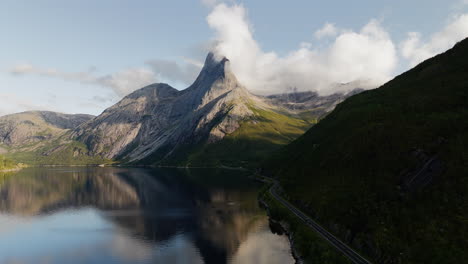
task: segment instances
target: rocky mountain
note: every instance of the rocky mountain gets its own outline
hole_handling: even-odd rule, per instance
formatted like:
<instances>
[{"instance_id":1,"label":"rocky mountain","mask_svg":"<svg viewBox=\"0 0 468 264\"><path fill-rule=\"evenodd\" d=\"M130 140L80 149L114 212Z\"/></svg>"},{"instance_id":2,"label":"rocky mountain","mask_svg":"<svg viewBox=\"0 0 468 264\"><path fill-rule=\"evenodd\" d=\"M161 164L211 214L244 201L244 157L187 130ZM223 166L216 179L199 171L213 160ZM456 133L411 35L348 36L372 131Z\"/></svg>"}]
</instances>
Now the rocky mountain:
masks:
<instances>
[{"instance_id":1,"label":"rocky mountain","mask_svg":"<svg viewBox=\"0 0 468 264\"><path fill-rule=\"evenodd\" d=\"M264 164L269 172L279 178L284 189L284 195L342 239L375 263L463 263L468 257L468 221L468 151L468 46L468 38L449 51L428 60L377 89L363 92L344 101L316 125Z\"/></svg>"},{"instance_id":2,"label":"rocky mountain","mask_svg":"<svg viewBox=\"0 0 468 264\"><path fill-rule=\"evenodd\" d=\"M264 107L260 102L238 83L234 75L227 68L228 60L224 59L219 62L215 61L214 56L210 54L200 75L193 84L185 90L179 91L166 84L154 84L139 90L127 96L118 103L87 124L77 129L73 135L88 146L92 154L102 155L108 158L126 159L130 161L140 160L162 149L167 149L161 152L162 158L171 153L176 148L183 144L195 144L206 138L211 142L215 141L238 128L240 119L253 114L247 104L253 104Z\"/></svg>"},{"instance_id":3,"label":"rocky mountain","mask_svg":"<svg viewBox=\"0 0 468 264\"><path fill-rule=\"evenodd\" d=\"M20 113L8 115L0 117L0 147L3 146L5 153L5 148L14 150L28 146L33 147L38 143L56 138L69 130L74 129L83 123L87 122L93 118L91 115L79 114L72 115L46 111L29 111Z\"/></svg>"},{"instance_id":4,"label":"rocky mountain","mask_svg":"<svg viewBox=\"0 0 468 264\"><path fill-rule=\"evenodd\" d=\"M180 91L164 83L153 84L131 93L96 117L84 115L68 115L49 112L26 112L0 118L0 149L19 162L38 164L93 164L112 161L123 163L179 165L223 165L242 166L257 163L273 151L290 142L299 136L342 101L360 90L349 93L320 96L314 92L282 94L265 97L252 94L244 86L240 84L231 70L227 58L218 59L210 52L198 77L190 87Z\"/></svg>"},{"instance_id":5,"label":"rocky mountain","mask_svg":"<svg viewBox=\"0 0 468 264\"><path fill-rule=\"evenodd\" d=\"M280 96L267 98L256 96L239 83L230 69L228 58L217 59L211 52L207 57L203 69L193 84L185 90L179 91L169 85L161 83L150 85L132 93L94 119L74 130L72 137L88 146L90 155L98 155L109 159L122 160L126 162L153 163L198 163L202 160L212 160L206 152L206 145L215 145L234 133L250 125L250 130L267 130L261 137L266 142L275 140L279 137L281 142L272 142L271 146L285 144L298 136L311 125L306 118L298 114L321 107L320 115L329 110L347 95L335 95L331 97L321 97L315 94L301 99L302 106L296 109L290 108L291 101ZM245 152L253 151L246 148Z\"/></svg>"},{"instance_id":6,"label":"rocky mountain","mask_svg":"<svg viewBox=\"0 0 468 264\"><path fill-rule=\"evenodd\" d=\"M283 107L290 111L301 112L313 111L311 114L318 117L324 117L328 113L332 111L336 106L347 98L351 96L359 93L363 91L363 89L357 88L360 86L353 86L350 92L337 93L325 96L321 96L316 92L312 91L302 92L294 92L290 93L278 94L267 96L271 104Z\"/></svg>"}]
</instances>

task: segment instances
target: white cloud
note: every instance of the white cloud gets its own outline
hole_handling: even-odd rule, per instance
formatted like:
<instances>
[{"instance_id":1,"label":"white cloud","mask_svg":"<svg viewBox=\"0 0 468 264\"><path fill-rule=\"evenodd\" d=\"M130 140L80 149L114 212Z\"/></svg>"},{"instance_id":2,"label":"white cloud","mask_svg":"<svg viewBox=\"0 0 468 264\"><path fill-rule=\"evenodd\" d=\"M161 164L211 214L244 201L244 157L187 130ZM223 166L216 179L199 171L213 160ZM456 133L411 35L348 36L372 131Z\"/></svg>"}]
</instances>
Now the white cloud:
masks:
<instances>
[{"instance_id":1,"label":"white cloud","mask_svg":"<svg viewBox=\"0 0 468 264\"><path fill-rule=\"evenodd\" d=\"M317 39L321 39L325 37L333 37L337 35L338 34L338 30L335 26L335 25L330 23L326 23L323 27L315 32L315 34L314 34Z\"/></svg>"},{"instance_id":2,"label":"white cloud","mask_svg":"<svg viewBox=\"0 0 468 264\"><path fill-rule=\"evenodd\" d=\"M123 70L112 74L98 76L93 68L85 72L66 72L55 69L46 69L26 63L17 65L10 69L10 73L17 75L35 74L36 75L61 79L67 81L77 82L85 84L91 84L98 85L112 89L118 96L124 96L135 90L156 82L156 78L154 72L151 71L144 68L136 68Z\"/></svg>"},{"instance_id":3,"label":"white cloud","mask_svg":"<svg viewBox=\"0 0 468 264\"><path fill-rule=\"evenodd\" d=\"M412 66L451 47L457 42L468 36L468 14L457 15L441 31L434 34L426 40L421 33L415 32L408 33L407 39L400 44L398 52L389 34L377 20L371 20L359 30L345 30L332 23L325 23L322 28L315 32L315 40L311 42L305 41L298 44L298 48L283 56L263 50L254 38L252 27L248 19L247 11L242 4L223 4L232 0L202 0L203 3L214 8L207 17L208 25L215 31L215 38L210 41L210 48L219 56L225 56L231 60L231 68L242 83L254 93L267 94L282 92L294 87L298 90L315 90L324 95L354 88L356 85L338 85L342 83L354 83L363 88L375 88L392 78L395 74L396 66L407 60ZM186 58L182 58L185 64L167 60L149 60L144 67L128 69L106 75L99 74L93 69L81 72L68 72L55 69L41 68L27 63L17 65L9 71L15 75L32 74L86 84L91 84L106 87L120 97L160 79L188 84L194 80L201 67L201 62ZM205 43L192 52L198 54L207 51Z\"/></svg>"},{"instance_id":4,"label":"white cloud","mask_svg":"<svg viewBox=\"0 0 468 264\"><path fill-rule=\"evenodd\" d=\"M46 68L37 67L28 63L22 63L24 64L19 64L10 69L10 73L15 75L19 75L34 74L43 76L54 77L69 81L79 81L85 83L90 82L94 79L93 74L94 69L90 69L89 71L85 72L63 72L56 69L50 68L44 69Z\"/></svg>"},{"instance_id":5,"label":"white cloud","mask_svg":"<svg viewBox=\"0 0 468 264\"><path fill-rule=\"evenodd\" d=\"M396 49L389 35L376 20L372 20L358 32L348 31L341 31L327 48L319 49L313 49L310 43L304 43L296 50L283 57L278 56L275 52L263 52L253 36L251 27L248 21L245 8L241 5L226 6L224 3L216 6L207 18L208 24L216 33L216 39L214 50L219 56L225 56L230 59L232 69L240 81L254 92L261 94L268 94L285 91L288 87L295 87L299 90L316 90L323 94L333 93L337 87L336 83L359 82L365 81L368 86L363 88L374 88L388 80L392 77L398 60Z\"/></svg>"},{"instance_id":6,"label":"white cloud","mask_svg":"<svg viewBox=\"0 0 468 264\"><path fill-rule=\"evenodd\" d=\"M157 59L147 61L146 65L149 69L143 67L126 69L121 71L106 75L99 75L93 67L89 71L77 72L67 72L56 69L38 67L28 63L19 64L8 70L12 75L37 75L85 84L97 85L111 89L117 96L122 97L138 89L163 79L173 82L179 82L189 84L194 81L202 66L202 62L188 58L183 58L184 64L180 65L174 61Z\"/></svg>"},{"instance_id":7,"label":"white cloud","mask_svg":"<svg viewBox=\"0 0 468 264\"><path fill-rule=\"evenodd\" d=\"M103 86L112 88L119 96L124 96L138 89L148 85L156 82L157 80L153 72L149 70L142 68L138 68L134 69L129 69L101 77L97 78L95 83Z\"/></svg>"},{"instance_id":8,"label":"white cloud","mask_svg":"<svg viewBox=\"0 0 468 264\"><path fill-rule=\"evenodd\" d=\"M468 36L468 14L462 14L453 18L447 26L440 31L433 34L426 43L423 42L421 33L415 32L409 32L407 38L400 46L402 56L409 61L411 67L429 58L450 48L455 44Z\"/></svg>"},{"instance_id":9,"label":"white cloud","mask_svg":"<svg viewBox=\"0 0 468 264\"><path fill-rule=\"evenodd\" d=\"M202 63L190 59L184 58L184 60L186 63L185 65L181 65L174 61L157 59L147 61L146 64L150 66L154 72L158 74L158 76L162 78L166 78L172 81L179 81L183 83L189 84L194 81L200 70L202 66Z\"/></svg>"},{"instance_id":10,"label":"white cloud","mask_svg":"<svg viewBox=\"0 0 468 264\"><path fill-rule=\"evenodd\" d=\"M285 254L285 252L290 252L286 236L279 236L272 233L268 230L263 230L251 233L250 233L248 237L242 242L233 256L232 255L231 263L235 264L246 263L267 264L288 263L292 263L293 259L290 254Z\"/></svg>"},{"instance_id":11,"label":"white cloud","mask_svg":"<svg viewBox=\"0 0 468 264\"><path fill-rule=\"evenodd\" d=\"M201 69L203 66L203 62L189 58L183 57L183 60L187 63L196 67L199 69Z\"/></svg>"}]
</instances>

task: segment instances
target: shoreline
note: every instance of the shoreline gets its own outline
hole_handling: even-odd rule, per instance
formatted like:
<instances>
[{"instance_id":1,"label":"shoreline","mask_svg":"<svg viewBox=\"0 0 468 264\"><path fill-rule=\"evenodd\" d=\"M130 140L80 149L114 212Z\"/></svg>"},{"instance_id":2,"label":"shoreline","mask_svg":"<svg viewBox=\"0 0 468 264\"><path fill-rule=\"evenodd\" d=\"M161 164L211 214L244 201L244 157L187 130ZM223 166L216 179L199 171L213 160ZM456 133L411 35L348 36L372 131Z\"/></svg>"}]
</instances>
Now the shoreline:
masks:
<instances>
[{"instance_id":1,"label":"shoreline","mask_svg":"<svg viewBox=\"0 0 468 264\"><path fill-rule=\"evenodd\" d=\"M291 232L289 227L288 226L284 221L280 221L276 219L273 218L270 213L270 208L268 204L263 199L259 197L258 200L262 208L266 210L269 220L276 224L278 224L282 229L288 238L289 244L290 244L291 254L295 261L295 264L302 264L305 262L304 261L300 256L295 244L294 236L293 232Z\"/></svg>"},{"instance_id":2,"label":"shoreline","mask_svg":"<svg viewBox=\"0 0 468 264\"><path fill-rule=\"evenodd\" d=\"M322 228L316 228L315 222L309 218L302 216L303 213L295 211L285 204L284 200L276 196L273 189L278 183L274 179L254 176L254 179L265 184L263 188L259 191L258 199L260 206L266 210L272 224L286 233L289 239L291 248L291 252L297 263L314 263L318 262L337 263L371 263L365 259L362 261L357 261L343 252L340 247L331 242L336 240L330 240L328 234L332 235Z\"/></svg>"},{"instance_id":3,"label":"shoreline","mask_svg":"<svg viewBox=\"0 0 468 264\"><path fill-rule=\"evenodd\" d=\"M147 165L133 165L113 164L38 164L34 165L26 166L30 168L55 167L104 167L127 168L163 168L186 169L222 169L233 170L246 171L250 171L250 169L241 167L236 167L222 166L224 165L218 166L179 166Z\"/></svg>"},{"instance_id":4,"label":"shoreline","mask_svg":"<svg viewBox=\"0 0 468 264\"><path fill-rule=\"evenodd\" d=\"M1 168L0 173L10 172L14 172L19 171L25 167L17 167L15 168L6 169L2 169Z\"/></svg>"}]
</instances>

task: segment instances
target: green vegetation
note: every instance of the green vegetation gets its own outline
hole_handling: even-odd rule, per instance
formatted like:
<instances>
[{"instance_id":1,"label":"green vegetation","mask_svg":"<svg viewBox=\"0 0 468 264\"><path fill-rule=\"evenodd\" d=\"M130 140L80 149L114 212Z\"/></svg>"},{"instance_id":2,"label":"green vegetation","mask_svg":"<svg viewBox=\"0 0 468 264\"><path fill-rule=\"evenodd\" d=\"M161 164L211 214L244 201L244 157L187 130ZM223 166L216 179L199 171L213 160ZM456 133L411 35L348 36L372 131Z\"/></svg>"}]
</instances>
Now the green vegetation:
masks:
<instances>
[{"instance_id":1,"label":"green vegetation","mask_svg":"<svg viewBox=\"0 0 468 264\"><path fill-rule=\"evenodd\" d=\"M254 115L241 123L240 128L228 135L220 141L212 144L203 144L193 149L187 159L187 163L191 165L221 165L251 167L257 165L266 157L283 146L291 142L305 132L313 124L301 118L266 110L255 108L251 106L250 108L254 113Z\"/></svg>"},{"instance_id":2,"label":"green vegetation","mask_svg":"<svg viewBox=\"0 0 468 264\"><path fill-rule=\"evenodd\" d=\"M268 191L271 185L266 185L259 194L259 199L266 203L268 207L269 216L276 221L284 222L288 224L288 232L290 232L294 241L294 246L300 257L306 263L321 263L325 264L329 263L331 264L350 263L347 259L325 240L317 235L314 231L293 214L273 197Z\"/></svg>"},{"instance_id":3,"label":"green vegetation","mask_svg":"<svg viewBox=\"0 0 468 264\"><path fill-rule=\"evenodd\" d=\"M29 111L0 117L0 134L9 139L0 144L0 148L6 157L12 160L30 165L70 165L99 164L109 162L99 157L91 157L87 155L88 151L85 145L77 141L73 141L69 140L69 128L63 128L75 123L84 122L88 117L83 117L83 115L66 115L58 113L35 111Z\"/></svg>"},{"instance_id":4,"label":"green vegetation","mask_svg":"<svg viewBox=\"0 0 468 264\"><path fill-rule=\"evenodd\" d=\"M280 180L290 200L319 221L326 224L334 233L377 262L394 263L464 263L468 256L468 152L468 39L446 52L423 63L378 89L365 92L349 98L338 106L334 111L305 134L266 162L265 167Z\"/></svg>"},{"instance_id":5,"label":"green vegetation","mask_svg":"<svg viewBox=\"0 0 468 264\"><path fill-rule=\"evenodd\" d=\"M112 163L112 161L98 156L87 156L88 150L85 144L77 141L72 141L65 143L59 138L35 149L32 151L24 151L12 152L6 155L13 160L31 165L90 165L107 164Z\"/></svg>"},{"instance_id":6,"label":"green vegetation","mask_svg":"<svg viewBox=\"0 0 468 264\"><path fill-rule=\"evenodd\" d=\"M18 167L18 164L13 161L14 160L9 159L2 155L0 155L0 171L7 170L9 170L14 169Z\"/></svg>"}]
</instances>

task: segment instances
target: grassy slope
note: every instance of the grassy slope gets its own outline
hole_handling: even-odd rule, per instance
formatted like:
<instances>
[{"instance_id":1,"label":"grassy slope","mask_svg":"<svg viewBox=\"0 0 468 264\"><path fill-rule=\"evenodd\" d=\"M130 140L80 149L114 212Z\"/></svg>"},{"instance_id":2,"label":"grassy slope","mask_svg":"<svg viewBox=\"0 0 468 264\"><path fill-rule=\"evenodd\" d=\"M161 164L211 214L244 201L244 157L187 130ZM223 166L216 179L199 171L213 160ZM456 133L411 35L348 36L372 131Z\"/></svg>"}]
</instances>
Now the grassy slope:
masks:
<instances>
[{"instance_id":1,"label":"grassy slope","mask_svg":"<svg viewBox=\"0 0 468 264\"><path fill-rule=\"evenodd\" d=\"M77 141L72 141L64 142L60 137L59 139L51 140L46 142L42 142L40 146L31 151L23 151L7 153L6 156L18 162L24 163L28 165L94 165L106 163L110 163L112 161L99 157L86 155L88 150L85 144ZM46 155L43 153L50 153L51 153ZM50 150L57 149L54 151Z\"/></svg>"},{"instance_id":2,"label":"grassy slope","mask_svg":"<svg viewBox=\"0 0 468 264\"><path fill-rule=\"evenodd\" d=\"M82 154L87 152L87 147L82 143L75 141L63 140L68 130L59 128L45 121L38 112L25 112L3 117L1 121L5 122L13 120L18 122L17 127L25 130L31 132L31 138L35 136L37 137L42 136L47 139L35 142L28 142L20 145L10 146L0 144L0 149L8 151L3 155L16 162L24 163L30 165L72 165L101 164L109 161L98 157L93 157ZM47 155L42 155L52 149L57 148L65 143L65 146ZM73 155L78 152L81 155ZM34 124L32 127L30 123Z\"/></svg>"},{"instance_id":3,"label":"grassy slope","mask_svg":"<svg viewBox=\"0 0 468 264\"><path fill-rule=\"evenodd\" d=\"M427 61L376 90L368 91L350 98L338 106L334 111L305 134L264 164L280 178L289 198L330 227L338 234L379 262L392 261L403 263L463 263L468 257L468 177L468 39L446 53ZM405 190L401 183L408 179L404 172L410 172L422 167L422 158L412 154L415 150L442 161L445 171L436 176L429 185L411 191Z\"/></svg>"},{"instance_id":4,"label":"grassy slope","mask_svg":"<svg viewBox=\"0 0 468 264\"><path fill-rule=\"evenodd\" d=\"M313 124L309 121L299 118L271 111L250 107L254 114L252 117L242 122L240 128L231 134L227 135L224 139L216 143L210 144L205 144L193 150L187 159L187 163L191 165L220 165L220 164L232 166L252 166L259 163L266 157L283 146L291 142L305 132Z\"/></svg>"},{"instance_id":5,"label":"grassy slope","mask_svg":"<svg viewBox=\"0 0 468 264\"><path fill-rule=\"evenodd\" d=\"M244 121L239 129L218 143L212 144L201 144L194 146L187 146L183 149L178 150L179 155L163 163L171 165L178 164L197 166L215 166L219 165L240 166L251 166L259 163L262 159L281 147L287 144L305 132L314 122L315 118L309 114L300 117L293 117L275 112L252 108L256 117ZM14 160L31 165L79 165L107 163L112 162L98 157L87 156L87 147L82 143L75 141L70 141L64 145L66 134L46 142L34 143L30 146L21 146L28 151L12 151L7 155ZM152 157L152 160L145 160L145 165L157 161L159 157ZM62 145L57 151L49 151ZM46 156L42 153L52 152ZM3 147L8 150L8 146Z\"/></svg>"},{"instance_id":6,"label":"grassy slope","mask_svg":"<svg viewBox=\"0 0 468 264\"><path fill-rule=\"evenodd\" d=\"M9 170L17 168L18 164L12 160L2 155L0 155L0 171L5 170Z\"/></svg>"}]
</instances>

